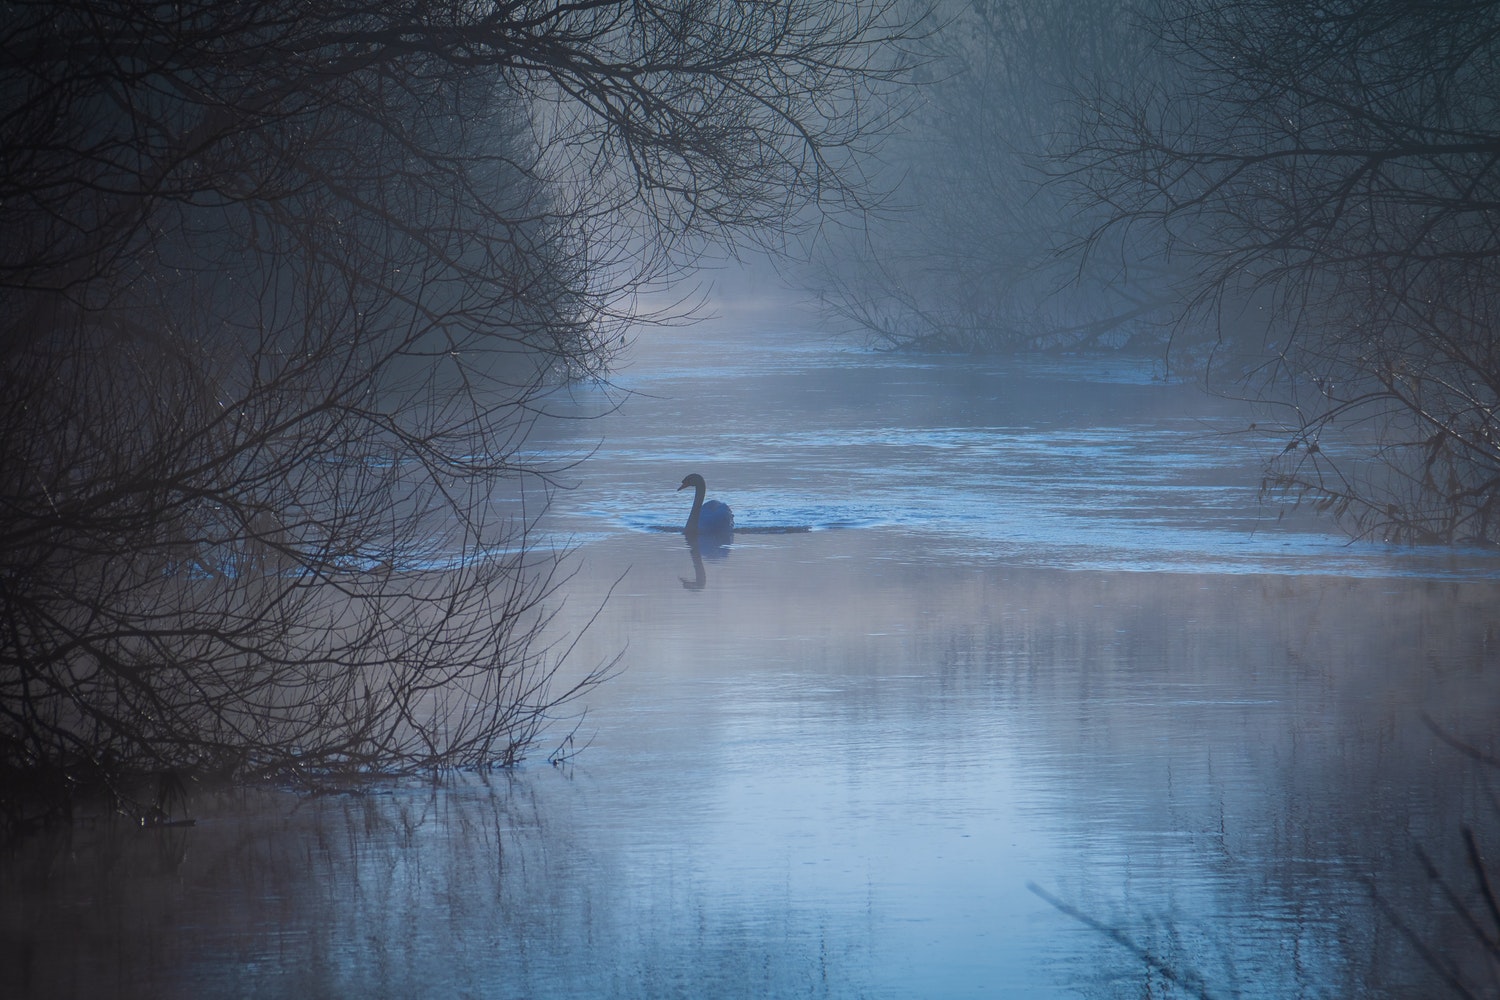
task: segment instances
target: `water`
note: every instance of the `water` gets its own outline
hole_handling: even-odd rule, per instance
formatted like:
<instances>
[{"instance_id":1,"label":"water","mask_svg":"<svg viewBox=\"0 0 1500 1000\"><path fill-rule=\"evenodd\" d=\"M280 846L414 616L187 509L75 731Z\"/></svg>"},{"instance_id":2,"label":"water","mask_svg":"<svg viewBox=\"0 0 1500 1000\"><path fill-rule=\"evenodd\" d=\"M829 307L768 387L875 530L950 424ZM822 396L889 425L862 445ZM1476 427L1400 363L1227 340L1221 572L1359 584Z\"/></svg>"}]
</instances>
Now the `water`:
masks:
<instances>
[{"instance_id":1,"label":"water","mask_svg":"<svg viewBox=\"0 0 1500 1000\"><path fill-rule=\"evenodd\" d=\"M558 409L600 418L551 422L533 441L537 456L561 462L593 451L540 527L539 542L574 545L574 575L558 626L572 632L600 611L573 654L581 670L623 651L621 674L590 695L573 763L307 799L268 789L201 799L195 829L148 832L85 824L68 839L29 841L0 870L6 980L28 995L637 997L1318 996L1441 994L1444 985L1412 943L1421 941L1492 993L1495 973L1418 855L1423 850L1460 900L1480 913L1460 830L1500 851L1494 770L1459 749L1498 754L1500 558L1486 552L1426 552L1347 542L1319 522L1256 500L1257 456L1280 445L1242 410L1156 376L1086 361L1020 366L872 355L814 337L725 326L655 335L613 390L582 390ZM698 470L747 528L729 547L696 554L671 529L687 514L677 482Z\"/></svg>"},{"instance_id":2,"label":"water","mask_svg":"<svg viewBox=\"0 0 1500 1000\"><path fill-rule=\"evenodd\" d=\"M1259 572L1490 578L1500 567L1494 554L1350 543L1327 522L1256 496L1264 460L1281 453L1288 442L1245 404L1208 398L1193 384L1167 380L1157 364L1094 359L1040 363L909 357L854 349L815 334L756 331L736 337L680 331L663 332L612 391L582 392L554 407L576 418L605 413L596 426L573 426L549 446L538 441L532 456L559 465L592 456L557 509L553 527L587 543L626 531L681 526L687 507L673 491L686 470L706 474L710 496L726 496L739 513L736 527L895 528L929 546L935 562L969 558L1050 568L1217 573Z\"/></svg>"}]
</instances>

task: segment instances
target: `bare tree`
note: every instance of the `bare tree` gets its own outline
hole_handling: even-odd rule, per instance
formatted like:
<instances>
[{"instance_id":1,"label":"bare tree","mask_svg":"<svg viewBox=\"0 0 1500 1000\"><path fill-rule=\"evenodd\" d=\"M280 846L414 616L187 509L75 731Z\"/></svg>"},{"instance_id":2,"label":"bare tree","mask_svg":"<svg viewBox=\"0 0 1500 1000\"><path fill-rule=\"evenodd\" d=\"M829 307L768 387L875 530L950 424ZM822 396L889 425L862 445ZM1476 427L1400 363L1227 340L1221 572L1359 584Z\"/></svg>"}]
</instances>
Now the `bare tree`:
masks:
<instances>
[{"instance_id":1,"label":"bare tree","mask_svg":"<svg viewBox=\"0 0 1500 1000\"><path fill-rule=\"evenodd\" d=\"M528 545L529 514L499 517L494 500L553 472L524 457L524 436L556 384L605 372L632 311L630 295L713 241L776 240L815 209L862 205L856 158L881 121L866 108L896 65L905 27L884 3L587 2L441 3L401 0L308 5L288 2L80 3L7 4L0 56L0 568L0 768L8 802L37 781L64 801L70 786L132 772L196 769L284 775L509 763L531 746L552 711L600 679L599 669L558 674L565 649L542 641L559 564Z\"/></svg>"},{"instance_id":2,"label":"bare tree","mask_svg":"<svg viewBox=\"0 0 1500 1000\"><path fill-rule=\"evenodd\" d=\"M1083 268L1061 252L1074 217L1090 209L1070 203L1066 190L1048 185L1048 153L1071 133L1079 80L1139 78L1152 72L1150 35L1141 28L1132 1L1106 0L1061 4L1037 0L963 0L942 4L943 25L926 46L926 59L912 70L922 95L901 136L887 145L888 169L900 178L888 212L831 254L825 302L885 346L948 351L985 352L1139 346L1160 342L1161 291L1138 270L1119 281L1118 266L1098 253Z\"/></svg>"},{"instance_id":3,"label":"bare tree","mask_svg":"<svg viewBox=\"0 0 1500 1000\"><path fill-rule=\"evenodd\" d=\"M1163 46L1174 56L1179 72L1156 89L1103 90L1069 162L1074 177L1108 217L1083 240L1086 247L1131 245L1139 259L1158 262L1183 275L1180 344L1218 353L1220 371L1244 380L1253 396L1285 406L1285 448L1269 469L1267 484L1345 515L1357 532L1406 541L1496 540L1500 533L1500 358L1495 333L1500 294L1500 98L1492 69L1500 55L1500 6L1472 0L1439 0L1415 5L1387 0L1292 3L1279 0L1171 0L1155 16Z\"/></svg>"}]
</instances>

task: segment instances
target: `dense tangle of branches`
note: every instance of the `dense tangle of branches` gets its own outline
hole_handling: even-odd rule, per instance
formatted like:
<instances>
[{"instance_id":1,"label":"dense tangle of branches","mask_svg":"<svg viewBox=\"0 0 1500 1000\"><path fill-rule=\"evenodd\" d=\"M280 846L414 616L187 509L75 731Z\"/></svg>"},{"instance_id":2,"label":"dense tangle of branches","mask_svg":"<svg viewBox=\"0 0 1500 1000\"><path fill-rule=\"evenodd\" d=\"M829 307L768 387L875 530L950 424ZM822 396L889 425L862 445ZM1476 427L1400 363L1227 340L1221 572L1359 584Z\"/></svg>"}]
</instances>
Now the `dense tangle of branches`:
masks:
<instances>
[{"instance_id":1,"label":"dense tangle of branches","mask_svg":"<svg viewBox=\"0 0 1500 1000\"><path fill-rule=\"evenodd\" d=\"M1172 0L1156 12L1155 23L1177 69L1152 85L1106 88L1094 96L1082 140L1072 152L1069 174L1108 215L1083 243L1088 248L1128 246L1180 274L1184 343L1209 343L1247 379L1256 396L1288 407L1286 446L1271 468L1267 484L1349 517L1357 531L1406 542L1500 539L1500 355L1495 334L1500 305L1500 96L1492 69L1500 53L1500 4L1475 0L1439 0L1415 5L1384 0L1293 3L1280 0Z\"/></svg>"},{"instance_id":2,"label":"dense tangle of branches","mask_svg":"<svg viewBox=\"0 0 1500 1000\"><path fill-rule=\"evenodd\" d=\"M532 744L550 714L601 676L584 668L557 685L564 649L542 639L560 573L553 555L528 546L531 512L515 504L522 479L545 483L550 471L523 457L525 434L556 384L605 372L632 313L630 296L708 243L754 237L773 243L821 209L863 203L854 157L879 123L865 106L895 64L903 29L883 2L442 2L379 0L310 5L286 1L154 3L6 3L0 30L0 535L0 789L36 784L56 793L125 773L191 770L284 775L511 763Z\"/></svg>"}]
</instances>

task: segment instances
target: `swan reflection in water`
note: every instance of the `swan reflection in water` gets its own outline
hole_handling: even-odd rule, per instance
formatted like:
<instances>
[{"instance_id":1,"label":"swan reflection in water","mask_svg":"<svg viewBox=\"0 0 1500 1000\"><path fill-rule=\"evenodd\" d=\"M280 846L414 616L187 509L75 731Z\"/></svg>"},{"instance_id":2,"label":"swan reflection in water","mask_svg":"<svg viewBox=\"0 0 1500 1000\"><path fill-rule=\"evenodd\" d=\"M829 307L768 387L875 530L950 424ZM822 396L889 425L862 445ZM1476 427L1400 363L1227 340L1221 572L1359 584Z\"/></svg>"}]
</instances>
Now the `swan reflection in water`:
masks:
<instances>
[{"instance_id":1,"label":"swan reflection in water","mask_svg":"<svg viewBox=\"0 0 1500 1000\"><path fill-rule=\"evenodd\" d=\"M697 545L690 542L690 550L694 571L694 578L678 577L684 589L695 590L702 590L706 585L707 580L703 557Z\"/></svg>"}]
</instances>

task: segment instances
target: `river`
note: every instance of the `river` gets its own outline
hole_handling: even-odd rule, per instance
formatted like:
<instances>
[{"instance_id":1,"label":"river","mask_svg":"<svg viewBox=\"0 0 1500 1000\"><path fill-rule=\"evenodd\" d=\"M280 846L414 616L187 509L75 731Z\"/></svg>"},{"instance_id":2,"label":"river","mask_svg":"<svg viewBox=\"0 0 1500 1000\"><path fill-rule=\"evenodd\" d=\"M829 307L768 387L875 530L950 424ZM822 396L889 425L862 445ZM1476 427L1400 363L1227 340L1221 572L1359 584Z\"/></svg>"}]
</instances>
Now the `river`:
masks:
<instances>
[{"instance_id":1,"label":"river","mask_svg":"<svg viewBox=\"0 0 1500 1000\"><path fill-rule=\"evenodd\" d=\"M530 442L534 459L573 462L533 540L573 550L557 634L575 636L578 670L619 657L619 672L553 728L575 753L555 766L543 752L514 770L311 798L263 788L204 799L196 828L166 832L101 828L26 844L3 863L6 973L30 995L333 997L1043 997L1440 995L1447 986L1422 949L1494 992L1494 970L1458 910L1467 905L1486 924L1461 833L1500 853L1495 757L1500 700L1500 554L1350 543L1328 523L1257 498L1261 459L1283 445L1243 407L1166 378L1158 366L1088 359L1011 363L882 354L749 316L704 327L647 333L613 386L577 388ZM691 471L736 510L734 543L695 552L677 532L689 502L674 488Z\"/></svg>"}]
</instances>

